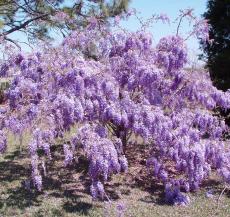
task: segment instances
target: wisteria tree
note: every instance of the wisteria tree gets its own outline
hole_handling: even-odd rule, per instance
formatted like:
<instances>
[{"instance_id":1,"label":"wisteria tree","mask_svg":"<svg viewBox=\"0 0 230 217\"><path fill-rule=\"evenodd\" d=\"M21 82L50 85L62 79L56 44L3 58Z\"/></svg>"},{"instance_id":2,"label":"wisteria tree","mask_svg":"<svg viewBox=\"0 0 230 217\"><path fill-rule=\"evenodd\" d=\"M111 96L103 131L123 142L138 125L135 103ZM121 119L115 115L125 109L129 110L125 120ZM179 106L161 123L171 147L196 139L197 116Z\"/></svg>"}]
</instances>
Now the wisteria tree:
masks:
<instances>
[{"instance_id":1,"label":"wisteria tree","mask_svg":"<svg viewBox=\"0 0 230 217\"><path fill-rule=\"evenodd\" d=\"M57 47L44 47L41 51L32 53L28 55L19 54L12 56L1 68L1 76L11 76L13 80L7 93L7 100L6 109L1 111L1 130L0 151L4 152L7 146L6 141L7 132L11 131L17 135L22 136L25 130L29 130L33 136L27 147L31 158L32 178L34 185L38 190L42 190L42 170L45 166L44 158L40 158L38 152L42 149L47 157L46 161L52 161L52 153L51 148L57 138L63 138L72 126L77 126L70 142L63 139L64 162L66 166L72 163L74 158L78 158L75 151L81 149L89 161L88 173L92 182L90 189L94 198L107 198L103 183L113 174L127 171L128 167L126 153L130 136L134 134L143 138L145 144L151 147L146 165L151 175L164 183L167 202L186 204L190 201L181 191L193 191L198 189L203 180L207 178L212 170L216 170L225 182L230 182L230 159L229 142L224 136L229 130L224 121L214 112L217 107L228 109L230 105L230 91L223 92L215 88L210 80L209 73L201 70L191 72L185 69L188 58L185 40L178 34L165 37L160 40L157 45L152 45L152 36L146 30L144 24L140 31L132 32L108 28L102 25L97 19L91 18L89 26L82 31L75 31ZM190 34L208 42L208 26L206 20L199 20L193 16L191 10L181 11L180 20L187 18L194 23L193 28ZM155 15L152 20L168 21L167 17L163 15ZM172 170L177 172L180 176L175 176ZM118 26L118 16L114 24Z\"/></svg>"}]
</instances>

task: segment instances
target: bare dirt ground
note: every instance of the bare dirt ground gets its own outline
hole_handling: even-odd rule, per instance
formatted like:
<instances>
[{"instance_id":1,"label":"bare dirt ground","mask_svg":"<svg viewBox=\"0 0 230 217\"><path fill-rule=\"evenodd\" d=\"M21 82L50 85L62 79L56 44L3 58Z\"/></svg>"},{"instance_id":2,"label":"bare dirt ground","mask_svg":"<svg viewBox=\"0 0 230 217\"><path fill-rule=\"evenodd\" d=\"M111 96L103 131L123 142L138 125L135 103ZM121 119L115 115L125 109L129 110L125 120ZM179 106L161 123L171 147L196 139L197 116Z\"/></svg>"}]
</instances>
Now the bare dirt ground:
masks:
<instances>
[{"instance_id":1,"label":"bare dirt ground","mask_svg":"<svg viewBox=\"0 0 230 217\"><path fill-rule=\"evenodd\" d=\"M110 217L118 215L116 207L121 203L124 207L124 216L136 217L159 216L187 217L212 216L217 216L230 217L230 190L226 190L222 197L218 208L217 201L223 186L216 177L212 177L203 184L202 189L198 192L189 194L192 203L187 207L174 207L169 205L164 202L164 198L163 185L155 180L149 175L145 165L148 152L148 148L142 145L129 144L127 155L129 162L129 170L127 174L122 174L114 175L109 182L105 183L106 191L112 202L93 201L89 193L90 180L87 174L87 169L88 163L84 157L79 157L73 165L67 168L64 167L63 162L64 157L60 146L57 146L54 152L52 161L47 163L47 175L43 181L43 191L38 193L35 189L29 190L25 188L25 182L30 176L30 162L25 148L20 152L17 145L13 144L0 160L0 216L21 216L26 217L32 216L36 217L40 216L108 216ZM213 192L213 198L206 198L205 192L211 189Z\"/></svg>"}]
</instances>

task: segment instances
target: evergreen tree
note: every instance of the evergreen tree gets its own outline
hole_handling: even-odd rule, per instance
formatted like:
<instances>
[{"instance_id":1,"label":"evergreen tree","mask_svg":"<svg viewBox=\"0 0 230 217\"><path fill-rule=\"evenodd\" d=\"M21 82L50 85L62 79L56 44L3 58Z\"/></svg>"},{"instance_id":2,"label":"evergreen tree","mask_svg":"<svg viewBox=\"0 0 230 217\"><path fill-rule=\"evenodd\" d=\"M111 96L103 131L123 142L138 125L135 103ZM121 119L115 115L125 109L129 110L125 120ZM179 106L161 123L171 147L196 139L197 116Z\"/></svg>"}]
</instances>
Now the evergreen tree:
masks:
<instances>
[{"instance_id":1,"label":"evergreen tree","mask_svg":"<svg viewBox=\"0 0 230 217\"><path fill-rule=\"evenodd\" d=\"M204 13L204 16L208 21L209 19L210 29L209 33L213 43L207 44L201 43L204 53L202 57L207 59L207 66L209 69L210 74L213 82L216 87L225 91L230 89L230 0L209 0L207 4L207 12ZM227 124L230 125L230 110L220 110L221 115L225 117Z\"/></svg>"},{"instance_id":2,"label":"evergreen tree","mask_svg":"<svg viewBox=\"0 0 230 217\"><path fill-rule=\"evenodd\" d=\"M19 46L16 41L11 38L11 33L18 31L25 33L30 43L34 42L38 39L43 40L51 39L51 30L57 31L63 35L64 37L69 34L72 30L86 26L88 21L89 17L94 16L103 22L108 21L108 19L126 11L128 6L129 0L112 0L108 1L104 0L0 0L0 37L15 44L15 45Z\"/></svg>"},{"instance_id":3,"label":"evergreen tree","mask_svg":"<svg viewBox=\"0 0 230 217\"><path fill-rule=\"evenodd\" d=\"M207 44L201 43L203 48L204 52L203 58L207 58L207 67L209 68L211 76L213 82L219 89L226 90L230 88L230 0L209 0L207 4L207 12L204 13L204 17L209 20L210 28L210 38L214 40L211 44Z\"/></svg>"}]
</instances>

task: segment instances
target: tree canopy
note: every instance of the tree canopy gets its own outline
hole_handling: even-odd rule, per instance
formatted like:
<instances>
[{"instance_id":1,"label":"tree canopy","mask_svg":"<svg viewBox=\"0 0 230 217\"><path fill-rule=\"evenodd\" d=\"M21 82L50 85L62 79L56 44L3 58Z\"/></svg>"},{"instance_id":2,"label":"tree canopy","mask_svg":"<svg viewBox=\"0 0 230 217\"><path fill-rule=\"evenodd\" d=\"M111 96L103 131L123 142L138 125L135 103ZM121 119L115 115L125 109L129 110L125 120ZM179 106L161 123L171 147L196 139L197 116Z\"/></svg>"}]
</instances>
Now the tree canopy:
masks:
<instances>
[{"instance_id":1,"label":"tree canopy","mask_svg":"<svg viewBox=\"0 0 230 217\"><path fill-rule=\"evenodd\" d=\"M18 46L17 41L11 38L11 33L18 31L25 33L29 42L30 43L38 41L36 40L52 39L51 34L52 31L56 31L62 34L64 37L69 35L70 31L86 26L90 17L93 16L104 22L108 20L109 17L113 17L127 10L129 0L112 0L108 1L102 0L78 0L74 1L60 0L0 0L0 37L3 39L11 42Z\"/></svg>"}]
</instances>

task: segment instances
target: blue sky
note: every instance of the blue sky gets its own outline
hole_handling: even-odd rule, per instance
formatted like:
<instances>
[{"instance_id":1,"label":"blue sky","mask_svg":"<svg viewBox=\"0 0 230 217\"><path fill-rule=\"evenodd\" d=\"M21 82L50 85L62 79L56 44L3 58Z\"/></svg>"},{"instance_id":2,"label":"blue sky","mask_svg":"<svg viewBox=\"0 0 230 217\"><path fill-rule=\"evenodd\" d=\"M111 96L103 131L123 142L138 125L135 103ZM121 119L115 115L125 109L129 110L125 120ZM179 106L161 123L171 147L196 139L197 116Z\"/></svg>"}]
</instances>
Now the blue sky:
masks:
<instances>
[{"instance_id":1,"label":"blue sky","mask_svg":"<svg viewBox=\"0 0 230 217\"><path fill-rule=\"evenodd\" d=\"M194 8L194 13L197 17L201 17L201 15L205 12L206 8L207 0L132 0L130 8L135 8L140 14L140 16L145 20L152 16L150 15L163 13L169 16L171 21L170 25L160 23L160 22L154 25L149 30L153 35L154 42L157 43L161 37L175 33L176 28L178 23L173 21L178 17L179 11L181 9ZM191 38L187 41L187 45L190 51L190 56L195 59L197 54L202 53L199 49L199 43L195 38ZM138 20L133 17L126 22L122 22L122 25L131 30L134 30L138 28L139 24ZM186 35L186 34L191 28L187 22L184 22L180 31L182 35Z\"/></svg>"},{"instance_id":2,"label":"blue sky","mask_svg":"<svg viewBox=\"0 0 230 217\"><path fill-rule=\"evenodd\" d=\"M158 23L154 25L149 30L153 35L154 42L157 43L161 37L175 33L177 25L173 22L178 16L180 9L193 8L195 16L201 16L205 12L207 0L132 0L129 8L135 8L139 12L140 12L139 16L143 18L144 20L150 18L154 14L160 14L162 13L167 14L171 21L170 25L166 24ZM199 49L199 44L197 40L192 38L187 41L188 47L190 51L190 56L194 57L201 52ZM132 16L128 21L122 22L122 25L127 28L134 31L138 29L139 25L138 20ZM186 34L189 30L189 26L187 22L183 24L181 30L181 34ZM25 40L25 37L21 34L15 33L11 37L15 39ZM27 51L30 50L27 46L22 44L23 50ZM67 0L68 4L75 0Z\"/></svg>"}]
</instances>

